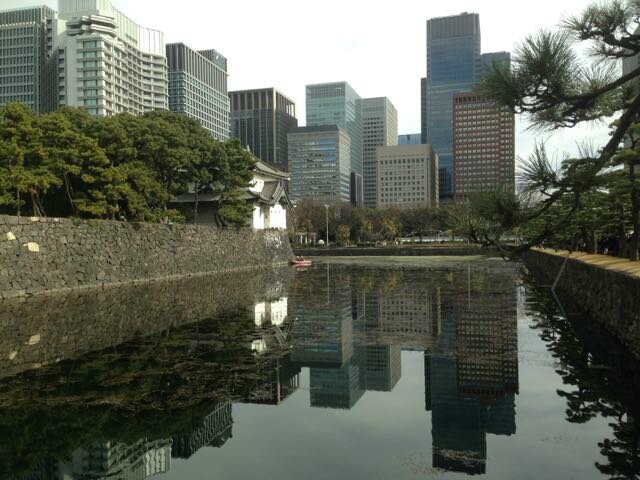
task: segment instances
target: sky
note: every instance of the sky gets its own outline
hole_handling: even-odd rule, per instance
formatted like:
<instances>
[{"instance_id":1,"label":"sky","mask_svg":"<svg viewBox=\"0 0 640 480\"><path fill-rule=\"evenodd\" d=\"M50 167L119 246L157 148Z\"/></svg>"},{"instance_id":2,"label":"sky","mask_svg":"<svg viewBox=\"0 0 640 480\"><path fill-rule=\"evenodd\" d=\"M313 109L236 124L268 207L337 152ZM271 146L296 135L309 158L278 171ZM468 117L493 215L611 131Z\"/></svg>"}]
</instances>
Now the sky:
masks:
<instances>
[{"instance_id":1,"label":"sky","mask_svg":"<svg viewBox=\"0 0 640 480\"><path fill-rule=\"evenodd\" d=\"M483 52L510 51L529 34L544 28L554 29L566 15L579 13L592 2L585 0L539 0L534 4L502 0L455 0L441 1L407 0L383 1L324 0L318 3L295 0L246 0L206 2L202 0L111 0L114 5L140 25L164 31L166 42L182 42L195 49L213 48L228 58L229 90L275 87L296 102L297 116L301 125L305 124L305 85L346 80L363 98L387 96L398 110L399 133L418 133L420 129L420 78L426 76L426 19L472 11L480 14ZM588 139L598 146L607 142L607 130L605 125L589 126L551 134L528 131L526 118L517 118L516 156L528 157L535 142L545 140L550 153L576 152L576 142ZM56 9L58 0L0 0L0 8L6 9L45 4Z\"/></svg>"}]
</instances>

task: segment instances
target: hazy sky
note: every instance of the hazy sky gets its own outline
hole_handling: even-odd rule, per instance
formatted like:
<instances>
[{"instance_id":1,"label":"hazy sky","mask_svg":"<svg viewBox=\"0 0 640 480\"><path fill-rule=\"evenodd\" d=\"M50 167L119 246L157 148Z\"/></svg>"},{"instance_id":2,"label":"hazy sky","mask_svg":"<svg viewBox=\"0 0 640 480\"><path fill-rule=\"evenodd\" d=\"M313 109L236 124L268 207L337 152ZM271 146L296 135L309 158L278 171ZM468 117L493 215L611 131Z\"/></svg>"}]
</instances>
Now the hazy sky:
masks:
<instances>
[{"instance_id":1,"label":"hazy sky","mask_svg":"<svg viewBox=\"0 0 640 480\"><path fill-rule=\"evenodd\" d=\"M362 97L388 96L398 110L400 134L420 132L420 78L426 75L426 20L432 17L457 14L463 11L480 13L483 52L510 50L528 34L543 28L554 28L564 16L581 11L591 2L584 0L538 0L535 4L511 1L483 0L418 1L414 0L379 1L327 0L316 2L281 0L200 1L196 0L112 0L114 5L141 25L165 31L167 42L183 42L195 49L214 48L228 58L229 90L274 86L295 101L301 126L305 123L305 84L347 80ZM591 138L598 145L607 140L606 128L597 126L554 134L548 144L551 150L574 151L576 139ZM525 157L531 150L534 140L549 137L525 131L524 119L519 119L515 153ZM16 8L44 3L56 9L57 0L0 0L0 8Z\"/></svg>"}]
</instances>

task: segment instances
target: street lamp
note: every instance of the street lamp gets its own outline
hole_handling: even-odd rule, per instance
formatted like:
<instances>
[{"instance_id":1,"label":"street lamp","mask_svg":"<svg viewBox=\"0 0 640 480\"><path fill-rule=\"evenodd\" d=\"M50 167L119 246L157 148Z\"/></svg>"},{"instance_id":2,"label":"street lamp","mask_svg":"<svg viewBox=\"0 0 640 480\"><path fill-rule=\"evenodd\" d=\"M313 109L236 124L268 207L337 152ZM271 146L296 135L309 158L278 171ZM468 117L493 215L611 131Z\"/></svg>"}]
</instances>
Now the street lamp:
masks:
<instances>
[{"instance_id":1,"label":"street lamp","mask_svg":"<svg viewBox=\"0 0 640 480\"><path fill-rule=\"evenodd\" d=\"M326 212L326 246L328 249L329 245L329 216L328 218L329 205L327 204L324 205Z\"/></svg>"}]
</instances>

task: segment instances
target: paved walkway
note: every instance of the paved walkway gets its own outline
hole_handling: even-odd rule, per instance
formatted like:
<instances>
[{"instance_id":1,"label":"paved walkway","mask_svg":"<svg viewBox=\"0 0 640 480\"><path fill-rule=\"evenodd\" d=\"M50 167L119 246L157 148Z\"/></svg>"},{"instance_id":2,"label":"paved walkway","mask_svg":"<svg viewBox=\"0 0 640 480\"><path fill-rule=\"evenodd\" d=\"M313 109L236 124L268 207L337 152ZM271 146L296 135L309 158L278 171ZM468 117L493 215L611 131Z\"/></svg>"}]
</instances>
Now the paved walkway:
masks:
<instances>
[{"instance_id":1,"label":"paved walkway","mask_svg":"<svg viewBox=\"0 0 640 480\"><path fill-rule=\"evenodd\" d=\"M582 252L574 252L570 254L568 251L540 248L536 249L537 250L549 254L561 257L565 257L569 254L569 258L578 260L588 264L598 266L605 269L622 272L634 276L640 277L640 261L633 262L623 258L597 254L589 254Z\"/></svg>"}]
</instances>

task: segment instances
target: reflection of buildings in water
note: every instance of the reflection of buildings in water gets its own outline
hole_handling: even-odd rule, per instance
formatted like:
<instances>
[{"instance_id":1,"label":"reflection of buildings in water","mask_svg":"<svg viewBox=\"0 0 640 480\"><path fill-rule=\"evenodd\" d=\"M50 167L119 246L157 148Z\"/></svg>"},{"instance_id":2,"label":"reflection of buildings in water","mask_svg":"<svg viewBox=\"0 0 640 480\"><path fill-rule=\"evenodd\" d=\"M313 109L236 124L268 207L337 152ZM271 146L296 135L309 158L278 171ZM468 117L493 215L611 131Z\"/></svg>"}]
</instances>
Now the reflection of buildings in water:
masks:
<instances>
[{"instance_id":1,"label":"reflection of buildings in water","mask_svg":"<svg viewBox=\"0 0 640 480\"><path fill-rule=\"evenodd\" d=\"M443 295L442 306L442 322L440 334L432 352L425 353L425 408L432 411L433 467L473 474L486 473L486 434L510 435L515 433L515 395L518 390L516 293L513 286L506 286L502 290L478 294L476 299L457 297L453 295Z\"/></svg>"},{"instance_id":2,"label":"reflection of buildings in water","mask_svg":"<svg viewBox=\"0 0 640 480\"><path fill-rule=\"evenodd\" d=\"M435 338L438 334L440 318L439 303L439 289L433 288L425 284L403 282L395 288L388 291L384 290L383 286L378 286L374 291L366 293L365 298L357 303L362 306L364 314L357 331L359 340L367 344L388 345L397 345L403 349L422 350L431 348Z\"/></svg>"},{"instance_id":3,"label":"reflection of buildings in water","mask_svg":"<svg viewBox=\"0 0 640 480\"><path fill-rule=\"evenodd\" d=\"M289 337L291 326L291 322L288 316L288 297L283 297L276 300L260 302L254 305L254 320L256 327L256 334L251 346L252 350L258 354L262 354L268 351L279 350L290 346L291 339Z\"/></svg>"},{"instance_id":4,"label":"reflection of buildings in water","mask_svg":"<svg viewBox=\"0 0 640 480\"><path fill-rule=\"evenodd\" d=\"M270 302L260 302L254 305L255 324L259 327L266 324L279 326L283 324L287 318L288 300L286 296Z\"/></svg>"},{"instance_id":5,"label":"reflection of buildings in water","mask_svg":"<svg viewBox=\"0 0 640 480\"><path fill-rule=\"evenodd\" d=\"M333 296L329 304L302 306L296 305L290 309L290 315L293 319L292 335L293 343L292 360L302 366L333 366L340 367L346 364L353 354L353 329L352 310L349 292L345 295Z\"/></svg>"},{"instance_id":6,"label":"reflection of buildings in water","mask_svg":"<svg viewBox=\"0 0 640 480\"><path fill-rule=\"evenodd\" d=\"M290 354L286 354L292 347L291 331L293 327L293 316L288 316L288 297L283 297L273 301L257 303L254 308L256 330L254 339L252 343L252 350L261 355L257 358L255 387L242 400L247 403L257 403L278 405L299 388L299 375L301 370L299 366L291 363Z\"/></svg>"},{"instance_id":7,"label":"reflection of buildings in water","mask_svg":"<svg viewBox=\"0 0 640 480\"><path fill-rule=\"evenodd\" d=\"M58 461L54 474L51 478L67 479L84 478L107 478L121 480L142 480L157 474L165 473L170 469L171 451L171 440L148 441L144 439L131 445L109 442L95 443L88 447L76 449L68 461Z\"/></svg>"},{"instance_id":8,"label":"reflection of buildings in water","mask_svg":"<svg viewBox=\"0 0 640 480\"><path fill-rule=\"evenodd\" d=\"M391 392L401 377L401 349L399 346L385 345L379 346L373 345L367 345L364 349L364 382L363 389L370 391L384 391Z\"/></svg>"},{"instance_id":9,"label":"reflection of buildings in water","mask_svg":"<svg viewBox=\"0 0 640 480\"><path fill-rule=\"evenodd\" d=\"M517 340L517 305L516 291L512 289L507 293L494 294L486 301L475 301L472 306L461 305L456 309L457 325L456 339L458 370L458 383L461 394L475 396L489 403L493 403L507 394L516 394L518 389Z\"/></svg>"},{"instance_id":10,"label":"reflection of buildings in water","mask_svg":"<svg viewBox=\"0 0 640 480\"><path fill-rule=\"evenodd\" d=\"M200 426L187 435L173 437L171 453L172 457L185 459L189 458L200 449L207 446L216 447L221 447L232 435L232 427L233 423L232 412L232 405L229 401L218 404L214 409L204 420Z\"/></svg>"},{"instance_id":11,"label":"reflection of buildings in water","mask_svg":"<svg viewBox=\"0 0 640 480\"><path fill-rule=\"evenodd\" d=\"M23 480L63 480L86 479L143 480L158 474L167 473L171 466L171 457L187 459L205 446L220 447L232 436L232 402L222 402L203 421L201 425L187 435L152 441L143 439L130 445L113 442L97 442L87 447L79 448L74 451L68 460L44 459L31 474L20 479Z\"/></svg>"},{"instance_id":12,"label":"reflection of buildings in water","mask_svg":"<svg viewBox=\"0 0 640 480\"><path fill-rule=\"evenodd\" d=\"M283 357L274 359L260 365L257 373L258 379L255 386L248 395L244 396L243 403L250 403L276 405L281 403L299 388L300 376L301 369L299 365L293 364L289 355Z\"/></svg>"},{"instance_id":13,"label":"reflection of buildings in water","mask_svg":"<svg viewBox=\"0 0 640 480\"><path fill-rule=\"evenodd\" d=\"M390 392L395 386L401 377L401 351L399 346L367 346L363 347L355 347L354 352L349 362L342 367L336 368L324 367L311 367L310 372L310 404L314 407L322 407L348 409L352 408L363 395L365 391L383 391Z\"/></svg>"},{"instance_id":14,"label":"reflection of buildings in water","mask_svg":"<svg viewBox=\"0 0 640 480\"><path fill-rule=\"evenodd\" d=\"M356 348L348 363L341 367L331 368L314 367L310 368L310 406L315 407L321 407L343 409L351 409L364 394L363 383L363 353L361 348Z\"/></svg>"}]
</instances>

